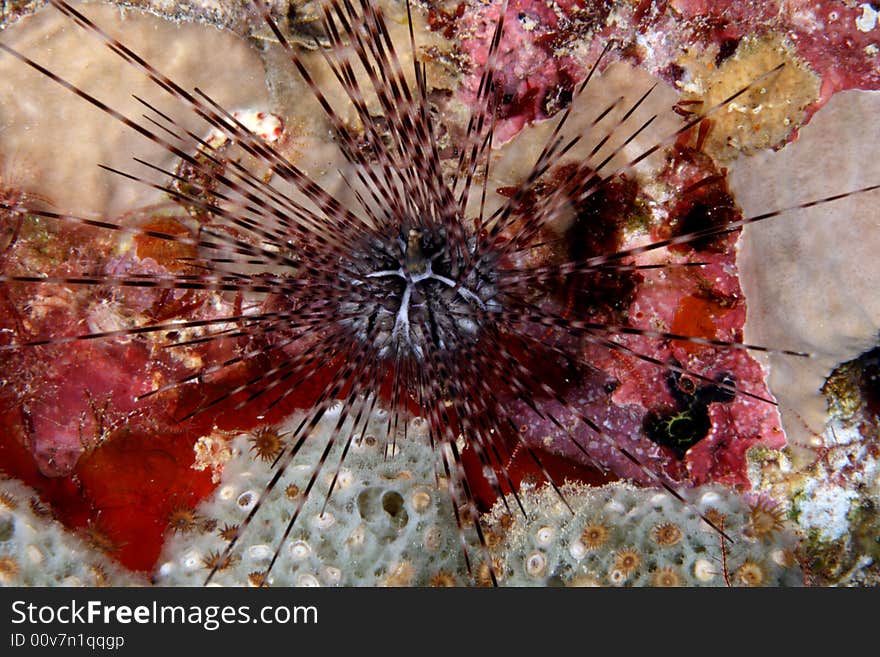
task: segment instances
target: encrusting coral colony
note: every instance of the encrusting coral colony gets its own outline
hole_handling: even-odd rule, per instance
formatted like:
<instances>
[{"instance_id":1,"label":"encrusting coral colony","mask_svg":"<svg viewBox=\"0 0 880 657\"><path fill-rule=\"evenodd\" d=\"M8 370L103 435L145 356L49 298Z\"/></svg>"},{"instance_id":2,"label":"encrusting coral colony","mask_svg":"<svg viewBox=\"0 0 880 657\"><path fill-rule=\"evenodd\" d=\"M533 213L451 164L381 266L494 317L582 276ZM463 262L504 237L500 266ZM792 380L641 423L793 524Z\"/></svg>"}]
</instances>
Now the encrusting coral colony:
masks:
<instances>
[{"instance_id":1,"label":"encrusting coral colony","mask_svg":"<svg viewBox=\"0 0 880 657\"><path fill-rule=\"evenodd\" d=\"M9 585L448 586L770 586L877 584L880 552L880 386L879 205L880 9L876 3L823 0L600 0L272 0L268 3L225 0L19 0L0 4L0 481L0 583Z\"/></svg>"}]
</instances>

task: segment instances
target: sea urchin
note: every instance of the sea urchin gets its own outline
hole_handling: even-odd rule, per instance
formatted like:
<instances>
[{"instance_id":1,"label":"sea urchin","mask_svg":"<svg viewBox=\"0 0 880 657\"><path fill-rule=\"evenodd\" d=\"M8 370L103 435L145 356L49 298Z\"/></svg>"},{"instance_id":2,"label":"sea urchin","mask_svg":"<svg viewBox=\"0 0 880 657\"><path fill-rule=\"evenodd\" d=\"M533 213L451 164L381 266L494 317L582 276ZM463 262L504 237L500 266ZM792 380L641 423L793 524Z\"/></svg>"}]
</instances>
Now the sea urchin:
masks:
<instances>
[{"instance_id":1,"label":"sea urchin","mask_svg":"<svg viewBox=\"0 0 880 657\"><path fill-rule=\"evenodd\" d=\"M305 170L203 91L184 89L64 0L52 4L200 119L205 130L193 131L145 99L141 120L126 115L2 42L1 49L177 158L175 170L138 158L145 174L105 167L109 172L153 187L173 201L174 212L127 221L72 215L13 200L0 205L11 217L97 229L104 240L118 234L120 246L103 247L113 258L58 263L42 272L27 271L13 237L5 248L2 281L17 318L2 349L11 360L37 348L100 343L123 345L145 356L144 375L131 392L140 405L162 404L181 422L256 409L263 420L298 397L311 409L283 441L273 427L255 433L254 452L277 469L262 495L271 493L324 416L339 413L336 428L304 488L291 498L290 519L265 570L252 576L262 585L321 475L331 471L330 498L350 448L379 409L388 408L386 435L406 438L409 415L425 416L438 480L445 481L462 536L474 532L480 555L465 557L477 579L496 582L482 527L477 487L488 485L494 497L519 499L511 462L524 453L533 471L554 482L534 439L521 435L526 413L563 434L582 461L605 469L609 449L641 477L673 493L680 470L648 466L628 441L642 440L652 451L679 458L708 431L710 404L727 404L737 396L772 407L762 390L749 390L722 368L679 361L667 349L662 358L639 347L652 342L722 353L767 349L743 344L734 329L720 334L693 320L690 333L643 321L627 305L640 284L719 265L712 257L742 225L775 217L780 210L742 219L728 205L717 173L689 185L681 193L690 204L674 225L624 245L622 224L635 232L649 202L634 182L636 169L672 148L678 170L708 168L686 141L712 115L778 72L774 67L717 104L679 118L666 106L671 123L662 123L649 85L601 103L578 103L599 80L600 58L546 128L546 139L533 155L514 154L523 173L514 187L493 188L494 128L508 99L497 79L505 11L495 23L469 118L458 127L437 117L424 63L419 58L409 3L405 10L409 44L395 43L380 7L369 1L330 0L322 9L318 58L306 58L265 7L255 2L254 16L260 16L321 107L341 156L320 174ZM669 407L657 410L656 426L676 427L674 439L700 419L700 434L671 449L626 435L592 412L589 405L607 403L620 381L581 386L596 367L587 354L595 350L654 368ZM105 320L61 335L46 330L51 309L35 313L40 290L86 289L85 307L105 309ZM225 552L210 555L210 575L231 561L236 544L262 508L257 499L240 525L224 527ZM710 288L693 308L734 306ZM639 564L621 553L617 567L625 576ZM344 444L338 462L327 462L336 438ZM609 207L617 214L613 230L601 231ZM681 537L658 530L658 543L672 545ZM671 573L658 573L658 581L678 581ZM589 404L578 401L581 388L588 390ZM590 546L605 541L596 531Z\"/></svg>"}]
</instances>

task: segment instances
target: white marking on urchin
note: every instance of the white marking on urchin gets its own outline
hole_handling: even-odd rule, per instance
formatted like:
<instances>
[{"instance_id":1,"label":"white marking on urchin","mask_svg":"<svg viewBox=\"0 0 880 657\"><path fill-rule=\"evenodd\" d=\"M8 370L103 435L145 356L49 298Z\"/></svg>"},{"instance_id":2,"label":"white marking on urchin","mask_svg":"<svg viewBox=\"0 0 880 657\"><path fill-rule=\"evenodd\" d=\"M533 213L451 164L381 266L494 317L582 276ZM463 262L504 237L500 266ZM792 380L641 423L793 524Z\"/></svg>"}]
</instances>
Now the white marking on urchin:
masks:
<instances>
[{"instance_id":1,"label":"white marking on urchin","mask_svg":"<svg viewBox=\"0 0 880 657\"><path fill-rule=\"evenodd\" d=\"M408 272L402 267L395 270L379 270L366 275L367 278L400 277L405 283L405 287L395 319L394 326L392 330L392 340L399 342L402 333L407 344L419 360L424 357L424 353L420 346L413 343L410 330L409 311L413 290L417 284L429 280L433 280L455 289L457 294L467 301L477 304L481 310L486 311L487 307L483 300L475 293L468 289L460 286L453 280L445 276L433 272L432 264L429 259L425 264L425 270L417 273ZM465 330L472 333L476 331L477 325L471 321L458 321L459 326Z\"/></svg>"},{"instance_id":2,"label":"white marking on urchin","mask_svg":"<svg viewBox=\"0 0 880 657\"><path fill-rule=\"evenodd\" d=\"M406 341L410 348L416 355L420 359L424 357L423 349L413 343L410 332L409 313L409 305L412 293L413 283L407 283L395 320L395 323L392 332L392 340L399 342L401 333L403 333Z\"/></svg>"}]
</instances>

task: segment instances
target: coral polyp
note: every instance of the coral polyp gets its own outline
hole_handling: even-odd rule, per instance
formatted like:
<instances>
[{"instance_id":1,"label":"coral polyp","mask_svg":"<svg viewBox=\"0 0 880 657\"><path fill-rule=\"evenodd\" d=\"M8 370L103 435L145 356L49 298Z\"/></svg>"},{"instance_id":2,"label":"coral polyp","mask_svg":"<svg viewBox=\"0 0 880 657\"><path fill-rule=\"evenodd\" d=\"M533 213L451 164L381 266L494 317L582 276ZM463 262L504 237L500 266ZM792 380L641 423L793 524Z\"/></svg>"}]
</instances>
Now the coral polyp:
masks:
<instances>
[{"instance_id":1,"label":"coral polyp","mask_svg":"<svg viewBox=\"0 0 880 657\"><path fill-rule=\"evenodd\" d=\"M269 426L263 426L255 430L250 438L250 452L257 458L266 462L272 462L281 454L286 445L284 436L273 427Z\"/></svg>"},{"instance_id":2,"label":"coral polyp","mask_svg":"<svg viewBox=\"0 0 880 657\"><path fill-rule=\"evenodd\" d=\"M682 585L682 579L674 568L667 566L653 572L652 578L652 585L656 587L677 587Z\"/></svg>"},{"instance_id":3,"label":"coral polyp","mask_svg":"<svg viewBox=\"0 0 880 657\"><path fill-rule=\"evenodd\" d=\"M849 199L876 196L877 180L743 214L719 159L786 143L807 115L818 80L791 45L763 35L718 42L688 24L708 60L674 63L618 31L641 20L627 3L584 10L535 0L470 5L328 0L306 24L293 18L309 8L255 2L223 16L230 57L261 60L252 97L238 98L245 84L220 84L216 67L179 69L145 40L145 56L122 36L125 23L102 5L54 0L29 25L74 32L103 53L100 66L127 71L143 85L118 97L102 83L43 59L24 18L0 37L1 65L36 89L46 88L121 130L96 154L101 194L43 173L53 189L0 189L2 344L3 469L38 487L70 527L99 527L120 562L161 584L322 585L576 584L644 585L801 583L795 562L775 563L770 554L792 550L792 536L773 501L743 507L757 450L782 450L786 439L758 356L808 361L810 346L752 342L745 337L747 306L736 261L739 231ZM16 120L0 149L24 148L16 130L41 124L18 99L4 99Z\"/></svg>"},{"instance_id":4,"label":"coral polyp","mask_svg":"<svg viewBox=\"0 0 880 657\"><path fill-rule=\"evenodd\" d=\"M587 549L594 549L602 546L608 538L609 531L604 525L598 524L591 524L584 528L581 539Z\"/></svg>"},{"instance_id":5,"label":"coral polyp","mask_svg":"<svg viewBox=\"0 0 880 657\"><path fill-rule=\"evenodd\" d=\"M652 530L652 537L655 543L661 546L668 547L673 546L682 540L683 535L681 529L676 525L672 523L663 523L655 526Z\"/></svg>"}]
</instances>

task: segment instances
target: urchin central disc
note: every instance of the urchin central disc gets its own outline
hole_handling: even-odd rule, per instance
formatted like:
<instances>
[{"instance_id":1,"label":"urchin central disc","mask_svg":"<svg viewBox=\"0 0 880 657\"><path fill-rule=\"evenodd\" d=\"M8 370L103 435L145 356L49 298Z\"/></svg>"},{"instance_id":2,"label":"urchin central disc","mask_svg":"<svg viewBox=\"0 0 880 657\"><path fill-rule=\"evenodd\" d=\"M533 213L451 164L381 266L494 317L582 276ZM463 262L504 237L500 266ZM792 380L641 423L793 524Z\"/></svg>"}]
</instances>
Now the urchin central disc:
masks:
<instances>
[{"instance_id":1,"label":"urchin central disc","mask_svg":"<svg viewBox=\"0 0 880 657\"><path fill-rule=\"evenodd\" d=\"M368 274L367 278L399 277L404 282L404 286L399 308L395 316L390 340L396 344L404 343L419 360L424 357L423 345L414 340L410 319L410 307L414 292L419 284L435 281L450 288L465 300L477 306L480 310L485 312L487 308L486 303L474 292L459 285L450 278L434 272L431 259L425 257L421 249L421 234L412 229L408 237L405 255L405 265L395 270L382 270ZM459 328L469 333L476 329L476 324L463 318L458 319Z\"/></svg>"},{"instance_id":2,"label":"urchin central disc","mask_svg":"<svg viewBox=\"0 0 880 657\"><path fill-rule=\"evenodd\" d=\"M358 338L372 344L381 358L406 355L422 361L430 350L452 350L477 340L488 313L498 309L493 275L486 266L467 267L462 253L448 244L443 233L427 233L413 229L397 239L393 249L383 248L373 250L357 264L362 273L358 280L351 281L357 300L345 305L356 316L348 322L355 328Z\"/></svg>"}]
</instances>

